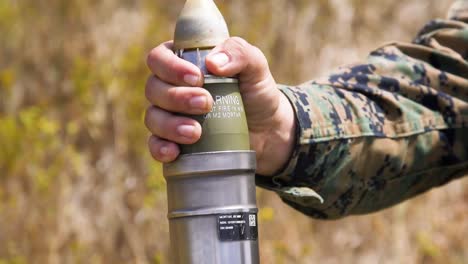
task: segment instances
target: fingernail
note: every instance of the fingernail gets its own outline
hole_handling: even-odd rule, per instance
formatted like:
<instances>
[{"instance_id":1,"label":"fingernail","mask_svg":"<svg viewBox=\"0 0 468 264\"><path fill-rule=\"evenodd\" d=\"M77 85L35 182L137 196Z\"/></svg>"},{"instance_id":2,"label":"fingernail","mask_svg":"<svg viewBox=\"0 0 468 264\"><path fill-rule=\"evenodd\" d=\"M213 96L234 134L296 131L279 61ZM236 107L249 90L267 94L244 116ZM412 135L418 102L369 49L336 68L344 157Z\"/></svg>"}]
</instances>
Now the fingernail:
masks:
<instances>
[{"instance_id":1,"label":"fingernail","mask_svg":"<svg viewBox=\"0 0 468 264\"><path fill-rule=\"evenodd\" d=\"M208 101L206 97L207 96L197 96L190 99L189 103L192 108L195 108L203 110L207 109Z\"/></svg>"},{"instance_id":2,"label":"fingernail","mask_svg":"<svg viewBox=\"0 0 468 264\"><path fill-rule=\"evenodd\" d=\"M178 134L184 137L189 138L193 138L195 133L195 127L191 125L180 125L177 129Z\"/></svg>"},{"instance_id":3,"label":"fingernail","mask_svg":"<svg viewBox=\"0 0 468 264\"><path fill-rule=\"evenodd\" d=\"M168 155L170 151L168 147L164 146L165 147L161 147L160 150L160 154L164 156L167 156Z\"/></svg>"},{"instance_id":4,"label":"fingernail","mask_svg":"<svg viewBox=\"0 0 468 264\"><path fill-rule=\"evenodd\" d=\"M195 86L199 83L199 76L191 74L185 74L183 78L184 80L188 85Z\"/></svg>"},{"instance_id":5,"label":"fingernail","mask_svg":"<svg viewBox=\"0 0 468 264\"><path fill-rule=\"evenodd\" d=\"M224 53L216 53L210 57L210 60L219 67L221 67L225 65L229 62L229 57Z\"/></svg>"}]
</instances>

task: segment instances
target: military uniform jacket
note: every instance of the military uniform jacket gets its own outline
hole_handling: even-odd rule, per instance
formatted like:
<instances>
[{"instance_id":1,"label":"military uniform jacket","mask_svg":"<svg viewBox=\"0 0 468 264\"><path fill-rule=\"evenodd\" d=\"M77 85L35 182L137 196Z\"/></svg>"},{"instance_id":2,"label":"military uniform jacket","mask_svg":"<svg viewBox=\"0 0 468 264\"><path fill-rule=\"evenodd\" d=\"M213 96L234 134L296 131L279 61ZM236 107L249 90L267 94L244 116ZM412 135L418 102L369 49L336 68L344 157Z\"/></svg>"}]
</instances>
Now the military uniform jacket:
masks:
<instances>
[{"instance_id":1,"label":"military uniform jacket","mask_svg":"<svg viewBox=\"0 0 468 264\"><path fill-rule=\"evenodd\" d=\"M334 219L348 215L369 213L388 207L426 191L468 174L468 1L457 1L452 8L448 20L435 20L428 23L411 43L391 43L371 52L366 62L342 68L323 79L313 81L297 86L280 86L281 91L288 97L295 110L297 129L295 150L286 168L279 174L273 177L257 177L257 184L278 193L283 201L305 214L322 219Z\"/></svg>"}]
</instances>

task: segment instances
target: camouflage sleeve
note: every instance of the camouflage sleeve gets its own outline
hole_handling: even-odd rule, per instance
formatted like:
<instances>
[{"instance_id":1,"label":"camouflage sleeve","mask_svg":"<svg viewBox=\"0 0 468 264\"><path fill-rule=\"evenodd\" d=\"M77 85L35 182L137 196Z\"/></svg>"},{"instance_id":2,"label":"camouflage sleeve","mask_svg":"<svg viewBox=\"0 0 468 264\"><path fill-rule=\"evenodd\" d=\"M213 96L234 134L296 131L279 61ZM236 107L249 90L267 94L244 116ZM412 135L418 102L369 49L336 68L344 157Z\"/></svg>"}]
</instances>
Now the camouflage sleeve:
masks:
<instances>
[{"instance_id":1,"label":"camouflage sleeve","mask_svg":"<svg viewBox=\"0 0 468 264\"><path fill-rule=\"evenodd\" d=\"M271 178L257 177L258 185L276 191L287 204L312 217L323 219L334 219L348 215L370 213L393 205L433 188L468 174L468 1L460 1L452 8L450 20L436 20L427 24L412 43L393 43L373 51L368 57L366 63L343 68L324 79L307 83L296 87L286 86L280 87L295 108L298 127L296 149L287 167L281 174Z\"/></svg>"}]
</instances>

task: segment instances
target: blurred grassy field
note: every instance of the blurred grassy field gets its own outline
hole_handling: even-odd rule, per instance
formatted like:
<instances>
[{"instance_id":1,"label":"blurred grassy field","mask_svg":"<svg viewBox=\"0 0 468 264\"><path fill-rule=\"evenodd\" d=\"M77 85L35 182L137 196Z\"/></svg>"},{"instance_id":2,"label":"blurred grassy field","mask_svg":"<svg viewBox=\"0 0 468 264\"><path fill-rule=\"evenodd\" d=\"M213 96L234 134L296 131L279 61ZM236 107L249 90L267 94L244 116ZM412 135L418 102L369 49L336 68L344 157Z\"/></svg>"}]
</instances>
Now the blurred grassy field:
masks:
<instances>
[{"instance_id":1,"label":"blurred grassy field","mask_svg":"<svg viewBox=\"0 0 468 264\"><path fill-rule=\"evenodd\" d=\"M142 121L146 104L143 91L148 72L145 65L146 53L157 44L171 38L175 20L184 1L162 0L0 0L0 264L51 263L168 263L168 228L166 216L165 183L161 175L161 166L150 159L146 149L147 133ZM381 213L331 222L314 221L287 207L274 194L258 189L261 227L260 232L262 263L468 263L468 180L464 179ZM353 0L256 0L218 1L234 35L242 36L265 51L277 82L295 84L321 75L339 65L356 62L377 46L392 40L410 40L421 26L431 18L444 17L450 1L428 0L391 1Z\"/></svg>"}]
</instances>

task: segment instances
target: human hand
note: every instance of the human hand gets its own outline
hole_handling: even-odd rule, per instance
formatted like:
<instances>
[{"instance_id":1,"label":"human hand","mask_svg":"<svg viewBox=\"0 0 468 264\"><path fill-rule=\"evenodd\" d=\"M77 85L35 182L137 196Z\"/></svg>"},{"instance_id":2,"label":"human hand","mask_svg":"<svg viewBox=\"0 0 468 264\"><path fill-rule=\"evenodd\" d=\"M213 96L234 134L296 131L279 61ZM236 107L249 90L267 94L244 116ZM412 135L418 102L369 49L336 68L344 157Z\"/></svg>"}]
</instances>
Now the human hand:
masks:
<instances>
[{"instance_id":1,"label":"human hand","mask_svg":"<svg viewBox=\"0 0 468 264\"><path fill-rule=\"evenodd\" d=\"M294 146L295 122L294 112L291 105L285 95L279 91L269 69L267 60L261 51L240 38L230 38L222 44L213 49L206 59L206 65L208 70L215 75L225 77L238 75L240 90L243 100L248 122L251 146L257 156L257 173L263 175L272 175L280 170L287 162ZM200 123L190 118L179 114L187 114L198 115L210 112L213 104L213 99L206 89L200 88L203 84L203 76L200 70L194 65L177 57L172 50L172 42L166 42L155 48L149 53L147 63L149 68L153 74L148 80L145 91L147 99L152 105L146 111L145 124L152 134L148 143L151 154L156 160L166 163L174 161L180 153L179 144L194 144L199 140L202 133Z\"/></svg>"}]
</instances>

